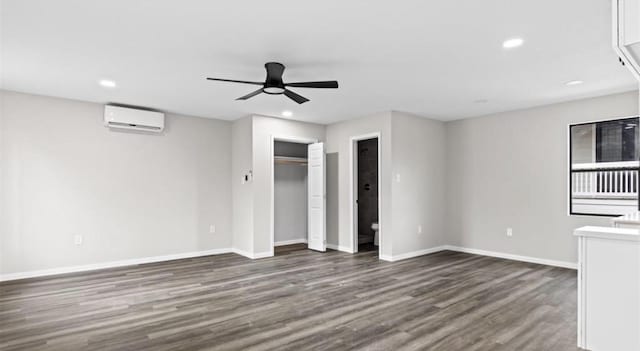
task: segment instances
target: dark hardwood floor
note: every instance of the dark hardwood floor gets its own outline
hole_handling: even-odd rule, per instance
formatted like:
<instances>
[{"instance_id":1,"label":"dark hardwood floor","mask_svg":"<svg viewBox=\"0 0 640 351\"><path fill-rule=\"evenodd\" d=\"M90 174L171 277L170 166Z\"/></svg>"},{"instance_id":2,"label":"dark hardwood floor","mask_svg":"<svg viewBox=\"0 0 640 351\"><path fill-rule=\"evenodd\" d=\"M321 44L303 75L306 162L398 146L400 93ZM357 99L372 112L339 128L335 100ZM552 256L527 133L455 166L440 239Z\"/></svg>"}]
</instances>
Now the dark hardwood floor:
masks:
<instances>
[{"instance_id":1,"label":"dark hardwood floor","mask_svg":"<svg viewBox=\"0 0 640 351\"><path fill-rule=\"evenodd\" d=\"M60 276L0 283L0 350L398 350L576 350L576 271L447 251L392 263L377 260L377 251L366 251L354 255L333 251L319 254L294 245L278 248L276 257L253 261L234 254L204 257Z\"/></svg>"}]
</instances>

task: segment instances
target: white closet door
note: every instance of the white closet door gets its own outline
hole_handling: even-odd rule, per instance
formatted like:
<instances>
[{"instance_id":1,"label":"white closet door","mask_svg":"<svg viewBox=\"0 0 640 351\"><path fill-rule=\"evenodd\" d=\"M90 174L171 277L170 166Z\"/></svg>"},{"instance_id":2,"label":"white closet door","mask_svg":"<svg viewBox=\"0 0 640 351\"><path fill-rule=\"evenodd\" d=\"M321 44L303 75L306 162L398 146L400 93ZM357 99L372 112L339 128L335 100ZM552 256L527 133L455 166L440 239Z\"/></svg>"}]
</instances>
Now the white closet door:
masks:
<instances>
[{"instance_id":1,"label":"white closet door","mask_svg":"<svg viewBox=\"0 0 640 351\"><path fill-rule=\"evenodd\" d=\"M313 250L322 251L326 251L326 187L325 152L323 143L317 143L308 145L308 248Z\"/></svg>"}]
</instances>

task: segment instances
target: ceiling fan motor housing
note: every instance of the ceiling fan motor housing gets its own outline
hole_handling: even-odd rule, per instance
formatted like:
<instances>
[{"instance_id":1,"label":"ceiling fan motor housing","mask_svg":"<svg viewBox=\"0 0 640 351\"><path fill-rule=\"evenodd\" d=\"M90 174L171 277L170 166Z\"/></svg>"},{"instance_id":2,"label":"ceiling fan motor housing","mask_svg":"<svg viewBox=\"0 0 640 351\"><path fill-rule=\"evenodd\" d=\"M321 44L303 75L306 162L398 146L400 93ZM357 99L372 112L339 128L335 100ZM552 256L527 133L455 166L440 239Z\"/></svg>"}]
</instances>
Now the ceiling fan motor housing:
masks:
<instances>
[{"instance_id":1,"label":"ceiling fan motor housing","mask_svg":"<svg viewBox=\"0 0 640 351\"><path fill-rule=\"evenodd\" d=\"M269 62L265 64L265 68L267 72L267 75L263 89L263 93L275 95L284 93L285 87L282 79L282 75L284 71L285 67L283 64L276 62Z\"/></svg>"}]
</instances>

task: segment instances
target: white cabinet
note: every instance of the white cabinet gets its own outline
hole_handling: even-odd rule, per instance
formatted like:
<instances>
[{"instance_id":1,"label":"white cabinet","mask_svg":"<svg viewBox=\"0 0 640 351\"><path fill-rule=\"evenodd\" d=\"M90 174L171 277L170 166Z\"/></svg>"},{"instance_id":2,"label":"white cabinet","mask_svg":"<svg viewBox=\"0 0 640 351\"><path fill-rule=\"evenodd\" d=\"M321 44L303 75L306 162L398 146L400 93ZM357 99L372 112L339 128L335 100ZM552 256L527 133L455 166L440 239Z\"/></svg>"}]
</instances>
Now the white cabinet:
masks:
<instances>
[{"instance_id":1,"label":"white cabinet","mask_svg":"<svg viewBox=\"0 0 640 351\"><path fill-rule=\"evenodd\" d=\"M640 211L629 213L622 216L616 217L611 220L613 227L622 228L640 229Z\"/></svg>"},{"instance_id":2,"label":"white cabinet","mask_svg":"<svg viewBox=\"0 0 640 351\"><path fill-rule=\"evenodd\" d=\"M579 243L578 290L578 346L591 351L640 351L640 237L638 229L606 227L587 227L576 229L574 235L578 236Z\"/></svg>"},{"instance_id":3,"label":"white cabinet","mask_svg":"<svg viewBox=\"0 0 640 351\"><path fill-rule=\"evenodd\" d=\"M614 48L620 58L624 63L632 72L636 78L640 81L640 0L612 0L613 10L613 40Z\"/></svg>"}]
</instances>

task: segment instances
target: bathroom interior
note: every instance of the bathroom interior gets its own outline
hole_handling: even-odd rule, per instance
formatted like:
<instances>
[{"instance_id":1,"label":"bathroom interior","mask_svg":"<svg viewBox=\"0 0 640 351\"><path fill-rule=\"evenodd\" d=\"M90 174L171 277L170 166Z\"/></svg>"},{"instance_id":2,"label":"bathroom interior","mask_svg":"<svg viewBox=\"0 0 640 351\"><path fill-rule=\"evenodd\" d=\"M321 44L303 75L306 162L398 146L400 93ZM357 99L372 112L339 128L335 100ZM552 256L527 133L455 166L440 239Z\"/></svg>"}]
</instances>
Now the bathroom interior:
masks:
<instances>
[{"instance_id":1,"label":"bathroom interior","mask_svg":"<svg viewBox=\"0 0 640 351\"><path fill-rule=\"evenodd\" d=\"M379 241L378 228L379 205L378 196L379 192L378 185L378 138L374 138L357 141L357 208L358 248L358 252L365 251L378 250Z\"/></svg>"}]
</instances>

